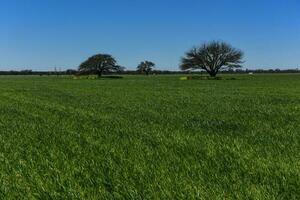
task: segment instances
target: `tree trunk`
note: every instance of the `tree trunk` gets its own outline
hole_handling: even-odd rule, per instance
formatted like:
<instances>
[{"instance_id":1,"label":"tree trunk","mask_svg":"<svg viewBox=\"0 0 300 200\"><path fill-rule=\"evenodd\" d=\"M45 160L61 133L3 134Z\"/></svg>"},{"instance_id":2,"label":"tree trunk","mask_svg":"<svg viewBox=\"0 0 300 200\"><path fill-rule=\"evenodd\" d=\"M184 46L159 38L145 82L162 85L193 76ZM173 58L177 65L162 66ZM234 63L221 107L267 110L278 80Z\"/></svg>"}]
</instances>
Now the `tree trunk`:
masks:
<instances>
[{"instance_id":1,"label":"tree trunk","mask_svg":"<svg viewBox=\"0 0 300 200\"><path fill-rule=\"evenodd\" d=\"M217 71L207 71L207 72L210 76L211 77L216 77L217 73Z\"/></svg>"},{"instance_id":2,"label":"tree trunk","mask_svg":"<svg viewBox=\"0 0 300 200\"><path fill-rule=\"evenodd\" d=\"M97 75L99 79L102 75L102 71L98 71L97 74Z\"/></svg>"},{"instance_id":3,"label":"tree trunk","mask_svg":"<svg viewBox=\"0 0 300 200\"><path fill-rule=\"evenodd\" d=\"M212 77L216 77L216 73L211 73L210 76Z\"/></svg>"}]
</instances>

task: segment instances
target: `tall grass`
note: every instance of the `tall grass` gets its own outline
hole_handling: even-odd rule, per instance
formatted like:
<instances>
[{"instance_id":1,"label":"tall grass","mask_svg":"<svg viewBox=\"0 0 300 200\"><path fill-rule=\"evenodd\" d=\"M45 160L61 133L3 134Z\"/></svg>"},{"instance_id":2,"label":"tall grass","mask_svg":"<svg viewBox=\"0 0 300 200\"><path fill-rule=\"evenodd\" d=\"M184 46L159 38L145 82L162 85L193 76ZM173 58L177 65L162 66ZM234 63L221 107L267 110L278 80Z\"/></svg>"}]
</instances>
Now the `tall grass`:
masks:
<instances>
[{"instance_id":1,"label":"tall grass","mask_svg":"<svg viewBox=\"0 0 300 200\"><path fill-rule=\"evenodd\" d=\"M256 75L254 76L234 76L235 80L203 80L181 81L178 76L127 76L122 79L76 80L66 77L32 77L20 76L0 77L0 198L83 199L300 199L300 75Z\"/></svg>"}]
</instances>

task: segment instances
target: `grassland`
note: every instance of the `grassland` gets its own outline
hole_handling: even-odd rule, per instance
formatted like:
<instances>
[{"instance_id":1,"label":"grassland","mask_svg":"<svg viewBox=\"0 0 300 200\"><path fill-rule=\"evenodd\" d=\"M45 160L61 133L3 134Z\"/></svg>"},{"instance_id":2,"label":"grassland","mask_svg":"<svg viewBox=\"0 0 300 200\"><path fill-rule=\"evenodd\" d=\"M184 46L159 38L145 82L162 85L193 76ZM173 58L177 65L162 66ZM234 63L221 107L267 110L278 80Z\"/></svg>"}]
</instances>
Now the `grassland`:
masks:
<instances>
[{"instance_id":1,"label":"grassland","mask_svg":"<svg viewBox=\"0 0 300 200\"><path fill-rule=\"evenodd\" d=\"M199 80L183 81L177 76L127 76L122 79L82 80L74 80L68 77L0 76L0 198L83 199L300 199L300 75L286 75L273 75L235 76L236 80Z\"/></svg>"}]
</instances>

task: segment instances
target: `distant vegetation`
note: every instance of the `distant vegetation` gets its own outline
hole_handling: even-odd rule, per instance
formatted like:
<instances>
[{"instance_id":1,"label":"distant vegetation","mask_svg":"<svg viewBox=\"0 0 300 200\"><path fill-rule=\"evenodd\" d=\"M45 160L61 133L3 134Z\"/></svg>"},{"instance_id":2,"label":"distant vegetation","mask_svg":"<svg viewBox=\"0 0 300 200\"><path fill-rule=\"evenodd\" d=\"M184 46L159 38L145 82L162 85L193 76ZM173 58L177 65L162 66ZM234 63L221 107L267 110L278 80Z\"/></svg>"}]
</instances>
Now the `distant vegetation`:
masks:
<instances>
[{"instance_id":1,"label":"distant vegetation","mask_svg":"<svg viewBox=\"0 0 300 200\"><path fill-rule=\"evenodd\" d=\"M155 64L153 62L149 61L145 61L141 62L137 67L137 71L140 73L143 73L147 75L149 75L150 72L153 71L153 70L155 66Z\"/></svg>"},{"instance_id":2,"label":"distant vegetation","mask_svg":"<svg viewBox=\"0 0 300 200\"><path fill-rule=\"evenodd\" d=\"M111 55L107 54L98 54L88 58L87 60L80 64L79 69L78 68L79 73L84 73L97 74L99 78L101 76L102 76L103 73L112 72L116 72L121 71L122 68L118 65L117 66L117 62Z\"/></svg>"},{"instance_id":3,"label":"distant vegetation","mask_svg":"<svg viewBox=\"0 0 300 200\"><path fill-rule=\"evenodd\" d=\"M117 64L116 60L112 55L106 54L97 54L90 57L80 64L78 68L69 69L62 71L61 70L57 71L56 68L52 71L33 71L29 69L18 71L10 70L12 71L0 71L0 75L85 75L96 74L99 78L103 75L124 74L144 74L148 75L153 74L202 74L208 73L211 77L215 77L219 73L272 73L298 73L300 72L298 68L292 69L241 69L243 54L241 50L234 48L231 45L224 42L212 41L193 48L181 59L180 68L181 71L163 70L155 69L155 63L146 60L140 63L135 70L129 70ZM175 66L169 66L173 68Z\"/></svg>"},{"instance_id":4,"label":"distant vegetation","mask_svg":"<svg viewBox=\"0 0 300 200\"><path fill-rule=\"evenodd\" d=\"M0 71L0 75L38 75L42 76L57 75L74 75L79 74L79 71L72 69L67 69L69 70L57 71L34 71L30 70L12 71L14 70L8 71ZM221 74L246 74L251 73L255 74L268 73L300 73L300 69L234 69L236 70L230 69L226 69L228 70L222 70L218 73ZM195 71L191 70L181 71L159 70L153 70L152 73L155 74L200 74L204 75L208 73L204 71ZM114 72L110 72L102 73L107 75L120 74L127 74L132 75L139 74L141 73L135 70L121 70L123 71Z\"/></svg>"},{"instance_id":5,"label":"distant vegetation","mask_svg":"<svg viewBox=\"0 0 300 200\"><path fill-rule=\"evenodd\" d=\"M76 70L72 69L67 69L69 70L57 71L35 71L29 70L13 71L15 70L7 71L0 71L0 75L37 75L41 76L58 75L75 75L80 73ZM221 74L246 74L251 73L255 74L268 73L300 73L300 69L253 69L240 69L234 70L228 69L230 70L223 70L218 73ZM152 73L157 75L162 74L199 74L203 75L207 74L207 72L201 71L180 71L160 70L153 70ZM103 73L109 75L117 74L122 75L122 74L126 75L126 74L130 75L141 74L137 71L133 70L123 70L125 71Z\"/></svg>"},{"instance_id":6,"label":"distant vegetation","mask_svg":"<svg viewBox=\"0 0 300 200\"><path fill-rule=\"evenodd\" d=\"M220 70L225 69L229 69L240 68L242 63L243 53L242 51L234 48L230 45L226 43L222 42L212 41L214 42L206 43L202 44L200 47L196 47L187 52L185 57L182 58L182 62L180 67L182 70L197 69L205 70L211 77L215 77Z\"/></svg>"}]
</instances>

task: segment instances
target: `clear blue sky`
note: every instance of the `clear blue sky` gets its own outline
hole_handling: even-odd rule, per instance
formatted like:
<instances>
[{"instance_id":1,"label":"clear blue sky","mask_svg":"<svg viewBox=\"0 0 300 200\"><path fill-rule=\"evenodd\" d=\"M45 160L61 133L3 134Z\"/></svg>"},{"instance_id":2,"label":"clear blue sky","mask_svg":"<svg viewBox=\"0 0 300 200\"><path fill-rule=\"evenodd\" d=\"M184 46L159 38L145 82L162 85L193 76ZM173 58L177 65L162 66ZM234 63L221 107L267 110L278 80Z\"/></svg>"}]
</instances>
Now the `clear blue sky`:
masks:
<instances>
[{"instance_id":1,"label":"clear blue sky","mask_svg":"<svg viewBox=\"0 0 300 200\"><path fill-rule=\"evenodd\" d=\"M245 53L245 68L255 68L300 67L300 0L294 0L160 0L25 0L1 0L0 9L0 70L21 69L48 70L55 66L65 68L75 68L90 55L98 53L110 53L118 60L119 64L133 70L139 62L145 59L153 61L157 64L157 68L177 70L180 58L184 53L193 46L209 40L222 40L230 43L235 47L242 49Z\"/></svg>"}]
</instances>

